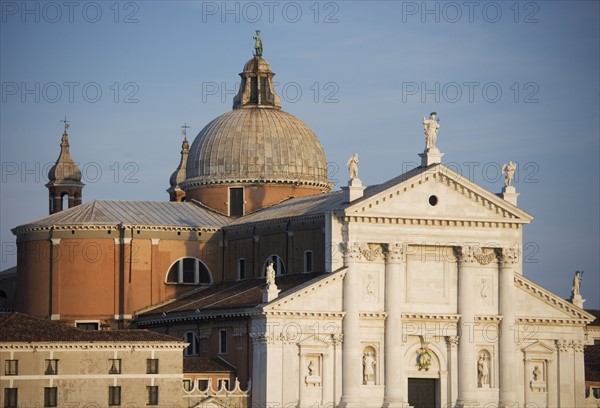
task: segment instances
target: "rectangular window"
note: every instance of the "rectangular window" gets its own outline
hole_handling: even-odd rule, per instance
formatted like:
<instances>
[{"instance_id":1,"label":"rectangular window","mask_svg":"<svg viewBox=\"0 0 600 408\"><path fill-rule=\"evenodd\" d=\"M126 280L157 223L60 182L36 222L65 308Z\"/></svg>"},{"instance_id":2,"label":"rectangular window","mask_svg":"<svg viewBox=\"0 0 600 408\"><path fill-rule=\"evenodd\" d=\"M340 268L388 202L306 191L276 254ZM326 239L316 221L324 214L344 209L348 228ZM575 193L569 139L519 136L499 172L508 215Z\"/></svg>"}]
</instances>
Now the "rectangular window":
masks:
<instances>
[{"instance_id":1,"label":"rectangular window","mask_svg":"<svg viewBox=\"0 0 600 408\"><path fill-rule=\"evenodd\" d=\"M244 206L243 187L237 187L235 188L230 188L229 193L230 197L229 198L230 216L235 217L244 215Z\"/></svg>"},{"instance_id":2,"label":"rectangular window","mask_svg":"<svg viewBox=\"0 0 600 408\"><path fill-rule=\"evenodd\" d=\"M109 374L121 374L121 359L109 359Z\"/></svg>"},{"instance_id":3,"label":"rectangular window","mask_svg":"<svg viewBox=\"0 0 600 408\"><path fill-rule=\"evenodd\" d=\"M313 252L311 251L305 251L304 254L304 271L307 272L312 272L313 270Z\"/></svg>"},{"instance_id":4,"label":"rectangular window","mask_svg":"<svg viewBox=\"0 0 600 408\"><path fill-rule=\"evenodd\" d=\"M147 359L146 373L149 374L158 374L159 366L159 360L157 359Z\"/></svg>"},{"instance_id":5,"label":"rectangular window","mask_svg":"<svg viewBox=\"0 0 600 408\"><path fill-rule=\"evenodd\" d=\"M148 386L146 387L147 399L147 405L158 405L158 386Z\"/></svg>"},{"instance_id":6,"label":"rectangular window","mask_svg":"<svg viewBox=\"0 0 600 408\"><path fill-rule=\"evenodd\" d=\"M4 408L18 408L18 388L5 388L4 391Z\"/></svg>"},{"instance_id":7,"label":"rectangular window","mask_svg":"<svg viewBox=\"0 0 600 408\"><path fill-rule=\"evenodd\" d=\"M76 327L79 329L89 331L98 331L99 329L99 323L97 322L76 322Z\"/></svg>"},{"instance_id":8,"label":"rectangular window","mask_svg":"<svg viewBox=\"0 0 600 408\"><path fill-rule=\"evenodd\" d=\"M18 360L5 360L5 375L18 375Z\"/></svg>"},{"instance_id":9,"label":"rectangular window","mask_svg":"<svg viewBox=\"0 0 600 408\"><path fill-rule=\"evenodd\" d=\"M44 390L44 407L57 407L57 387L45 387Z\"/></svg>"},{"instance_id":10,"label":"rectangular window","mask_svg":"<svg viewBox=\"0 0 600 408\"><path fill-rule=\"evenodd\" d=\"M227 352L227 331L225 330L220 330L219 335L219 353L222 354L226 354Z\"/></svg>"},{"instance_id":11,"label":"rectangular window","mask_svg":"<svg viewBox=\"0 0 600 408\"><path fill-rule=\"evenodd\" d=\"M58 373L58 359L46 359L46 364L45 375L57 375Z\"/></svg>"},{"instance_id":12,"label":"rectangular window","mask_svg":"<svg viewBox=\"0 0 600 408\"><path fill-rule=\"evenodd\" d=\"M108 405L111 406L116 406L121 405L121 387L119 386L109 386L109 394Z\"/></svg>"},{"instance_id":13,"label":"rectangular window","mask_svg":"<svg viewBox=\"0 0 600 408\"><path fill-rule=\"evenodd\" d=\"M246 263L245 259L239 259L238 262L238 279L244 279L246 275Z\"/></svg>"}]
</instances>

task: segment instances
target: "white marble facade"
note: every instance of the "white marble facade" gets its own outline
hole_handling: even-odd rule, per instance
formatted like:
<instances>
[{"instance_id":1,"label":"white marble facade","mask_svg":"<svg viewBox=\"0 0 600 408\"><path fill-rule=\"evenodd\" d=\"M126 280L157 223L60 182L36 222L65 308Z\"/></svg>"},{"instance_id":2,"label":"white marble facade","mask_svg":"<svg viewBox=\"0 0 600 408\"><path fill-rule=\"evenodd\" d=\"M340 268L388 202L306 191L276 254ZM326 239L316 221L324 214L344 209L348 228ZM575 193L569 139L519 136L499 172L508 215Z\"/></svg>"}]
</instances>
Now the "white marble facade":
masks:
<instances>
[{"instance_id":1,"label":"white marble facade","mask_svg":"<svg viewBox=\"0 0 600 408\"><path fill-rule=\"evenodd\" d=\"M253 358L253 402L261 406L297 404L301 407L327 406L358 407L402 407L409 403L409 383L415 379L431 379L435 392L435 406L523 406L575 407L584 405L583 347L585 340L585 324L593 318L581 309L523 277L522 228L533 218L508 201L487 191L440 164L394 183L390 183L377 194L355 199L341 212L330 214L326 224L327 242L331 243L329 275L265 304L262 315L252 321Z\"/></svg>"}]
</instances>

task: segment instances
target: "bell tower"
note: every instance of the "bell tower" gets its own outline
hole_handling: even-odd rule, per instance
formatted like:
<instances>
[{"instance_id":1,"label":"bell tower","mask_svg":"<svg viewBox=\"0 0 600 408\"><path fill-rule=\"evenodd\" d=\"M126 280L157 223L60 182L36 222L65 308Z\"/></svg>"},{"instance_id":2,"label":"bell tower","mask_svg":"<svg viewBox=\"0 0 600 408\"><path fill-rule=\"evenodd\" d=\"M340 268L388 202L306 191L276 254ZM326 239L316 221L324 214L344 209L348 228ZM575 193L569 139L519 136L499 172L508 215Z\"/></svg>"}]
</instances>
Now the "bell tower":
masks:
<instances>
[{"instance_id":1,"label":"bell tower","mask_svg":"<svg viewBox=\"0 0 600 408\"><path fill-rule=\"evenodd\" d=\"M55 164L50 170L48 174L49 181L46 185L49 191L49 213L51 214L82 204L82 190L85 184L81 182L81 172L79 168L72 159L69 149L69 140L67 131L69 124L66 118L62 121L64 124L64 132L61 139L61 148L59 156Z\"/></svg>"}]
</instances>

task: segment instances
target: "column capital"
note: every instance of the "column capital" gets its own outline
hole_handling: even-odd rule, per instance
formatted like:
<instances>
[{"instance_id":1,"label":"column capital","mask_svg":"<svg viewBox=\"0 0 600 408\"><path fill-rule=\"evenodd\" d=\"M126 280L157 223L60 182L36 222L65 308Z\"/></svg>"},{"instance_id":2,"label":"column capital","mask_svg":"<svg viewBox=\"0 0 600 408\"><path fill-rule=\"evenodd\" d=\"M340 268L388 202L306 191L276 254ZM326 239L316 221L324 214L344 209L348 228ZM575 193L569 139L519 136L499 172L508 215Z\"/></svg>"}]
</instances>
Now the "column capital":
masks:
<instances>
[{"instance_id":1,"label":"column capital","mask_svg":"<svg viewBox=\"0 0 600 408\"><path fill-rule=\"evenodd\" d=\"M518 248L514 247L504 247L498 249L500 264L502 266L506 266L518 264L520 255Z\"/></svg>"},{"instance_id":2,"label":"column capital","mask_svg":"<svg viewBox=\"0 0 600 408\"><path fill-rule=\"evenodd\" d=\"M400 263L405 262L405 246L399 242L391 243L387 244L385 251L386 263Z\"/></svg>"},{"instance_id":3,"label":"column capital","mask_svg":"<svg viewBox=\"0 0 600 408\"><path fill-rule=\"evenodd\" d=\"M460 340L459 336L446 336L445 339L447 346L452 349L457 348L458 345Z\"/></svg>"},{"instance_id":4,"label":"column capital","mask_svg":"<svg viewBox=\"0 0 600 408\"><path fill-rule=\"evenodd\" d=\"M474 264L476 261L475 255L475 251L474 247L469 245L461 246L454 247L454 252L460 264Z\"/></svg>"},{"instance_id":5,"label":"column capital","mask_svg":"<svg viewBox=\"0 0 600 408\"><path fill-rule=\"evenodd\" d=\"M356 262L360 261L361 257L361 245L356 242L343 242L340 247L344 255L345 260L346 264L352 262Z\"/></svg>"},{"instance_id":6,"label":"column capital","mask_svg":"<svg viewBox=\"0 0 600 408\"><path fill-rule=\"evenodd\" d=\"M560 352L568 352L571 347L571 342L567 340L557 340L555 341L556 349Z\"/></svg>"}]
</instances>

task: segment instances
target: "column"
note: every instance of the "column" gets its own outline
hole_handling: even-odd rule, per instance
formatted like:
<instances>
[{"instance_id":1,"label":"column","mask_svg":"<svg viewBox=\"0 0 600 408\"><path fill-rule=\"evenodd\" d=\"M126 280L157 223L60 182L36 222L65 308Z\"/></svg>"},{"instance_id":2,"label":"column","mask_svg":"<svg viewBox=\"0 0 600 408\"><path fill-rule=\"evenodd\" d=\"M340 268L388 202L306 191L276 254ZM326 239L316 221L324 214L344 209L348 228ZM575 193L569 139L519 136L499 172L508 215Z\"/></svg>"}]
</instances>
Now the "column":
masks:
<instances>
[{"instance_id":1,"label":"column","mask_svg":"<svg viewBox=\"0 0 600 408\"><path fill-rule=\"evenodd\" d=\"M575 406L582 407L586 405L585 398L585 379L584 356L584 345L583 341L579 340L573 342L572 345L574 352L574 378Z\"/></svg>"},{"instance_id":2,"label":"column","mask_svg":"<svg viewBox=\"0 0 600 408\"><path fill-rule=\"evenodd\" d=\"M499 274L499 313L502 317L500 324L499 353L499 383L500 393L499 398L501 407L510 407L514 405L517 399L516 392L516 379L514 375L514 369L516 362L515 337L514 284L514 269L519 266L520 259L517 248L504 248L501 250Z\"/></svg>"},{"instance_id":3,"label":"column","mask_svg":"<svg viewBox=\"0 0 600 408\"><path fill-rule=\"evenodd\" d=\"M403 259L404 252L401 244L398 243L388 244L388 249L386 254L385 277L385 308L387 313L387 317L385 323L385 386L384 407L394 408L403 406L403 383L405 379L403 363L404 358L402 345L401 298L400 294L403 290L403 279L406 274L406 264Z\"/></svg>"},{"instance_id":4,"label":"column","mask_svg":"<svg viewBox=\"0 0 600 408\"><path fill-rule=\"evenodd\" d=\"M458 325L458 333L460 337L458 348L458 367L459 381L457 405L464 407L475 405L475 393L477 386L477 371L476 373L477 362L475 338L475 315L474 276L476 271L474 254L472 246L467 246L463 247L458 247L456 251L458 258L458 311L460 318Z\"/></svg>"},{"instance_id":5,"label":"column","mask_svg":"<svg viewBox=\"0 0 600 408\"><path fill-rule=\"evenodd\" d=\"M60 245L61 239L59 238L51 238L50 243L50 249L49 258L51 274L49 282L50 288L50 295L51 311L50 316L51 320L60 320L61 311L60 309L61 297L60 288L60 262L62 254Z\"/></svg>"},{"instance_id":6,"label":"column","mask_svg":"<svg viewBox=\"0 0 600 408\"><path fill-rule=\"evenodd\" d=\"M360 317L359 313L360 293L360 281L359 270L360 252L358 243L346 243L345 260L347 271L344 279L343 292L343 306L345 314L342 325L343 329L344 337L342 348L342 364L343 368L342 393L340 408L354 407L361 408L364 404L360 404L360 392L362 381L362 364L360 334Z\"/></svg>"},{"instance_id":7,"label":"column","mask_svg":"<svg viewBox=\"0 0 600 408\"><path fill-rule=\"evenodd\" d=\"M574 378L574 374L573 370L574 368L571 342L567 340L557 340L556 345L558 352L558 382L559 386L558 393L559 402L558 406L563 407L576 407L574 397L575 391L573 388Z\"/></svg>"},{"instance_id":8,"label":"column","mask_svg":"<svg viewBox=\"0 0 600 408\"><path fill-rule=\"evenodd\" d=\"M458 356L457 352L459 341L459 336L446 336L446 342L448 349L449 363L450 383L448 397L449 406L455 406L457 400L458 392L458 367L457 362Z\"/></svg>"},{"instance_id":9,"label":"column","mask_svg":"<svg viewBox=\"0 0 600 408\"><path fill-rule=\"evenodd\" d=\"M556 357L554 356L547 361L547 380L546 384L547 388L547 402L549 407L554 407L558 406L558 393L557 370Z\"/></svg>"}]
</instances>

